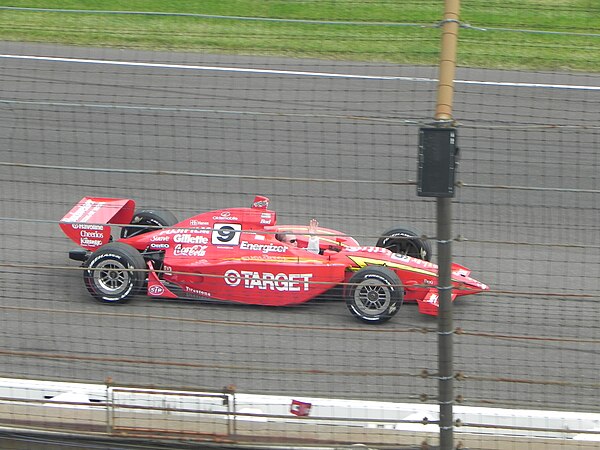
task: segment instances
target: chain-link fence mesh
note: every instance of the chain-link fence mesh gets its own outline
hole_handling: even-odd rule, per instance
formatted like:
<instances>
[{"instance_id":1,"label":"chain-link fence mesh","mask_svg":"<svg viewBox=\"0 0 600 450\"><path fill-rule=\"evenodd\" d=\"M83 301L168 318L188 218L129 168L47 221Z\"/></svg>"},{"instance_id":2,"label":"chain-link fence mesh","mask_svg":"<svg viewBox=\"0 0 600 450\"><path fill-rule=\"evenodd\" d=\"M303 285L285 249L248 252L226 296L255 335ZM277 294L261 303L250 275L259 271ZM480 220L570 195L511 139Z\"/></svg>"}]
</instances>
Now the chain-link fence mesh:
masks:
<instances>
[{"instance_id":1,"label":"chain-link fence mesh","mask_svg":"<svg viewBox=\"0 0 600 450\"><path fill-rule=\"evenodd\" d=\"M0 130L1 223L0 306L2 311L0 372L4 377L102 383L109 377L117 384L218 391L229 385L243 393L436 405L437 336L435 318L420 313L417 305L406 302L391 320L377 327L352 318L339 289L299 305L278 308L217 301L170 300L140 295L122 306L94 302L84 286L82 265L67 258L74 245L60 230L58 222L83 196L134 199L138 208L164 208L181 220L206 211L250 206L256 194L269 196L278 224L306 225L314 216L324 228L343 231L365 246L374 246L386 229L404 225L429 238L435 257L436 201L416 196L418 128L431 125L435 103L442 2L319 2L267 2L252 14L241 1L237 13L220 8L200 12L187 4L180 10L119 14L115 11L46 11L2 7L0 17L7 33L1 45ZM458 406L598 413L598 270L600 265L598 160L600 98L598 8L595 2L524 2L462 2L454 112L460 149L453 223L455 262L472 269L472 275L492 289L454 302L456 393ZM568 435L570 448L585 445ZM268 296L274 287L254 285ZM508 439L503 449L521 445Z\"/></svg>"}]
</instances>

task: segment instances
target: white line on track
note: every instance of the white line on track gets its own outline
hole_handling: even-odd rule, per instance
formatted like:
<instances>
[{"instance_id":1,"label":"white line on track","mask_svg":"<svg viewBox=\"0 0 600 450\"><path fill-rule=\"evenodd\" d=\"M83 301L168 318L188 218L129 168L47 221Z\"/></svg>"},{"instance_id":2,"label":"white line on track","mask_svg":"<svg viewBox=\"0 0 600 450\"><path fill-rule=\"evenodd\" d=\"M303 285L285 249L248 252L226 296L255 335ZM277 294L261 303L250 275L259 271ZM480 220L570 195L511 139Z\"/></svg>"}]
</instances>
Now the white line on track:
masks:
<instances>
[{"instance_id":1,"label":"white line on track","mask_svg":"<svg viewBox=\"0 0 600 450\"><path fill-rule=\"evenodd\" d=\"M7 59L35 60L40 61L72 63L107 65L137 67L207 71L216 71L238 73L301 76L328 78L358 79L371 80L387 80L421 82L438 82L436 78L416 77L384 76L374 76L320 72L265 69L192 65L156 63L121 61L55 57L23 55L16 55L0 54L0 58ZM532 83L465 80L455 80L456 84L499 86L508 87L543 88L596 91L600 91L600 86L594 86L559 84Z\"/></svg>"}]
</instances>

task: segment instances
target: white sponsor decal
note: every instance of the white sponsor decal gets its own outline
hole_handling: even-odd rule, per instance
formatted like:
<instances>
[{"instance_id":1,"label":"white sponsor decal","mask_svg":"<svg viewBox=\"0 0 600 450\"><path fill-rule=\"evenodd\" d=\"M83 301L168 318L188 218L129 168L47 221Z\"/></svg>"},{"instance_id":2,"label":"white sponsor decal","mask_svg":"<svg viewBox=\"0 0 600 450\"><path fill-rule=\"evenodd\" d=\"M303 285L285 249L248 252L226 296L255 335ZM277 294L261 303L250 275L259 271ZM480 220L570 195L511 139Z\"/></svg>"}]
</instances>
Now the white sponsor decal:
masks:
<instances>
[{"instance_id":1,"label":"white sponsor decal","mask_svg":"<svg viewBox=\"0 0 600 450\"><path fill-rule=\"evenodd\" d=\"M274 252L275 253L284 253L288 250L286 246L281 245L269 244L259 244L251 243L247 241L242 241L240 245L240 250L247 250L260 251L265 254Z\"/></svg>"},{"instance_id":2,"label":"white sponsor decal","mask_svg":"<svg viewBox=\"0 0 600 450\"><path fill-rule=\"evenodd\" d=\"M436 305L438 305L439 294L431 294L430 296L425 298L424 301L424 303L430 303Z\"/></svg>"},{"instance_id":3,"label":"white sponsor decal","mask_svg":"<svg viewBox=\"0 0 600 450\"><path fill-rule=\"evenodd\" d=\"M378 253L390 253L390 250L384 248L368 246L363 246L359 247L346 247L345 251L354 252L359 252Z\"/></svg>"},{"instance_id":4,"label":"white sponsor decal","mask_svg":"<svg viewBox=\"0 0 600 450\"><path fill-rule=\"evenodd\" d=\"M175 228L171 228L173 229L168 229L164 230L159 233L161 235L184 234L206 234L206 230L197 229Z\"/></svg>"},{"instance_id":5,"label":"white sponsor decal","mask_svg":"<svg viewBox=\"0 0 600 450\"><path fill-rule=\"evenodd\" d=\"M99 210L103 207L105 203L103 202L98 202L81 220L82 222L86 222Z\"/></svg>"},{"instance_id":6,"label":"white sponsor decal","mask_svg":"<svg viewBox=\"0 0 600 450\"><path fill-rule=\"evenodd\" d=\"M98 247L102 245L102 240L94 239L90 239L82 237L80 240L80 245L83 246L89 246Z\"/></svg>"},{"instance_id":7,"label":"white sponsor decal","mask_svg":"<svg viewBox=\"0 0 600 450\"><path fill-rule=\"evenodd\" d=\"M88 199L73 212L66 220L67 221L77 221L92 208L95 203L92 200Z\"/></svg>"},{"instance_id":8,"label":"white sponsor decal","mask_svg":"<svg viewBox=\"0 0 600 450\"><path fill-rule=\"evenodd\" d=\"M218 220L235 221L239 221L239 220L236 216L232 216L230 212L226 211L224 211L218 216L213 216L213 220Z\"/></svg>"},{"instance_id":9,"label":"white sponsor decal","mask_svg":"<svg viewBox=\"0 0 600 450\"><path fill-rule=\"evenodd\" d=\"M231 269L224 273L224 279L226 284L232 287L236 287L241 285L245 288L252 289L267 290L283 292L292 292L307 291L309 288L309 281L314 275L309 273L297 274L291 274L279 273L275 274L267 272L259 272L242 270L238 271Z\"/></svg>"},{"instance_id":10,"label":"white sponsor decal","mask_svg":"<svg viewBox=\"0 0 600 450\"><path fill-rule=\"evenodd\" d=\"M199 296L206 297L211 297L211 293L201 290L192 288L188 286L185 286L184 288L186 292Z\"/></svg>"},{"instance_id":11,"label":"white sponsor decal","mask_svg":"<svg viewBox=\"0 0 600 450\"><path fill-rule=\"evenodd\" d=\"M169 236L164 235L156 235L152 237L151 241L154 242L166 242L170 240Z\"/></svg>"},{"instance_id":12,"label":"white sponsor decal","mask_svg":"<svg viewBox=\"0 0 600 450\"><path fill-rule=\"evenodd\" d=\"M201 228L193 229L194 231L192 232L199 234L210 234L211 230L211 228L209 227L204 227L206 228Z\"/></svg>"},{"instance_id":13,"label":"white sponsor decal","mask_svg":"<svg viewBox=\"0 0 600 450\"><path fill-rule=\"evenodd\" d=\"M207 245L196 245L188 246L180 244L176 244L173 250L173 256L182 256L203 257L206 253Z\"/></svg>"},{"instance_id":14,"label":"white sponsor decal","mask_svg":"<svg viewBox=\"0 0 600 450\"><path fill-rule=\"evenodd\" d=\"M80 236L83 238L90 238L101 239L104 237L103 233L96 231L89 231L84 230L80 231Z\"/></svg>"},{"instance_id":15,"label":"white sponsor decal","mask_svg":"<svg viewBox=\"0 0 600 450\"><path fill-rule=\"evenodd\" d=\"M103 230L105 226L101 225L91 224L77 223L75 223L70 226L74 229L89 230Z\"/></svg>"},{"instance_id":16,"label":"white sponsor decal","mask_svg":"<svg viewBox=\"0 0 600 450\"><path fill-rule=\"evenodd\" d=\"M207 244L208 242L208 238L204 236L193 236L189 234L176 234L173 238L174 242L178 243L197 244Z\"/></svg>"},{"instance_id":17,"label":"white sponsor decal","mask_svg":"<svg viewBox=\"0 0 600 450\"><path fill-rule=\"evenodd\" d=\"M253 207L256 208L266 208L268 205L268 200L261 200L253 203Z\"/></svg>"},{"instance_id":18,"label":"white sponsor decal","mask_svg":"<svg viewBox=\"0 0 600 450\"><path fill-rule=\"evenodd\" d=\"M165 249L169 248L169 244L167 243L151 243L149 247L153 249Z\"/></svg>"},{"instance_id":19,"label":"white sponsor decal","mask_svg":"<svg viewBox=\"0 0 600 450\"><path fill-rule=\"evenodd\" d=\"M209 224L209 222L205 221L201 221L193 219L191 220L190 221L190 225L193 226L208 226Z\"/></svg>"}]
</instances>

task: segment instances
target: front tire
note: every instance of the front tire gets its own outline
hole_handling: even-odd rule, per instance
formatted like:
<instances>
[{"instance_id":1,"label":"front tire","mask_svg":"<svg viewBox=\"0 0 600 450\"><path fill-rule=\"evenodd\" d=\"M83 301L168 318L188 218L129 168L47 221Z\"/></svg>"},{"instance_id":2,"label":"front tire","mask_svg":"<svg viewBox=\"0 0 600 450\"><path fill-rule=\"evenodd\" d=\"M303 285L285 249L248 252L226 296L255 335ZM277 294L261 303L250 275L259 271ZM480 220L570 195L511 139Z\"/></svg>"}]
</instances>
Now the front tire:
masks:
<instances>
[{"instance_id":1,"label":"front tire","mask_svg":"<svg viewBox=\"0 0 600 450\"><path fill-rule=\"evenodd\" d=\"M394 253L405 255L427 261L431 261L432 253L432 247L428 240L420 238L421 234L417 231L409 228L395 227L385 231L376 243L377 247L385 248L390 250Z\"/></svg>"},{"instance_id":2,"label":"front tire","mask_svg":"<svg viewBox=\"0 0 600 450\"><path fill-rule=\"evenodd\" d=\"M117 242L106 244L94 252L84 264L85 270L83 271L84 283L89 292L96 300L107 303L124 303L130 300L143 286L146 278L144 259L136 249L124 243Z\"/></svg>"},{"instance_id":3,"label":"front tire","mask_svg":"<svg viewBox=\"0 0 600 450\"><path fill-rule=\"evenodd\" d=\"M389 268L377 266L368 266L359 270L350 278L346 296L346 304L351 313L358 319L366 323L377 324L388 321L397 313L403 302L403 287L397 274Z\"/></svg>"}]
</instances>

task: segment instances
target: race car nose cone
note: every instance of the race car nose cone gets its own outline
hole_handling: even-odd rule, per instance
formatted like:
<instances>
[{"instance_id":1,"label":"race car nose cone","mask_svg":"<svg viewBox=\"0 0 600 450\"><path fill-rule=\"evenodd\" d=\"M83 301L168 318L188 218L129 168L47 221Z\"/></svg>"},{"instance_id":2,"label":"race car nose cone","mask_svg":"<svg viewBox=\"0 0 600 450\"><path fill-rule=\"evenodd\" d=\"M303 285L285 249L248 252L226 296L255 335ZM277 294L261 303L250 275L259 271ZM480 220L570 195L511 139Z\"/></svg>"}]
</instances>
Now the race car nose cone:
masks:
<instances>
[{"instance_id":1,"label":"race car nose cone","mask_svg":"<svg viewBox=\"0 0 600 450\"><path fill-rule=\"evenodd\" d=\"M490 290L490 287L487 285L483 283L479 282L476 283L481 291L485 291Z\"/></svg>"}]
</instances>

